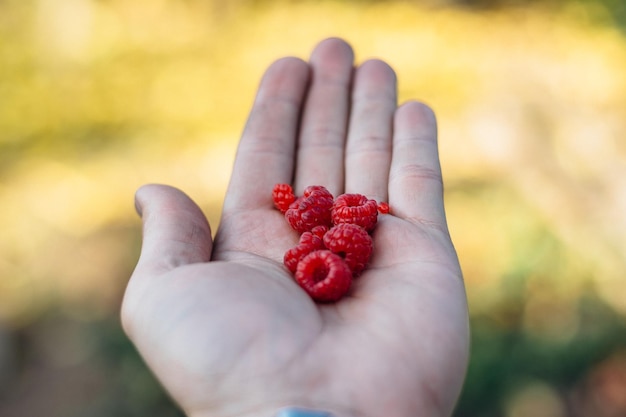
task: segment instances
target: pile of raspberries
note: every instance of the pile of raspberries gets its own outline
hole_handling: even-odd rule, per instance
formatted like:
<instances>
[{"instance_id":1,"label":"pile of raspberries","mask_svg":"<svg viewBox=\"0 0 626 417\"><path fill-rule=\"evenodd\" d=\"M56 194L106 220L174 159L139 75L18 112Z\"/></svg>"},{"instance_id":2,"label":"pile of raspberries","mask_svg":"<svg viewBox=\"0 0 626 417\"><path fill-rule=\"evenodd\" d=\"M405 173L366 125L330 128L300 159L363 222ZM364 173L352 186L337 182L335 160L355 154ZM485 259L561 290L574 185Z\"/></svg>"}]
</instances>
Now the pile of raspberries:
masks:
<instances>
[{"instance_id":1,"label":"pile of raspberries","mask_svg":"<svg viewBox=\"0 0 626 417\"><path fill-rule=\"evenodd\" d=\"M275 184L272 194L275 207L283 213L287 221L294 230L300 234L299 243L284 254L284 264L294 275L296 282L317 302L333 302L339 300L350 288L353 278L357 278L366 267L372 254L373 242L370 235L377 223L378 212L389 213L389 206L385 203L379 203L360 194L342 194L336 198L323 186L315 185L305 188L303 196L296 197L291 186L287 184Z\"/></svg>"}]
</instances>

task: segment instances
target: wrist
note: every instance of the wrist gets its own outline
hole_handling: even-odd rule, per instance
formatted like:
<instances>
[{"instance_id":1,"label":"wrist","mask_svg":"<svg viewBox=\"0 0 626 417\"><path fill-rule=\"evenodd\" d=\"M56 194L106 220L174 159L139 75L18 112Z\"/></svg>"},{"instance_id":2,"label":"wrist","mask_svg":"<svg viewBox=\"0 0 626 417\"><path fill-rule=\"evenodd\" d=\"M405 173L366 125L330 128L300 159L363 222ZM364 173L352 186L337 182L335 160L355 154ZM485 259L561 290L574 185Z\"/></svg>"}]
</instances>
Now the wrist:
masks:
<instances>
[{"instance_id":1,"label":"wrist","mask_svg":"<svg viewBox=\"0 0 626 417\"><path fill-rule=\"evenodd\" d=\"M233 417L313 417L359 417L352 414L347 414L339 413L322 408L314 408L299 406L285 406L278 408L274 408L273 412L266 409L262 410L260 409L253 412L242 414L232 414ZM192 417L214 417L217 415L213 412L209 413L202 413L186 412L185 415ZM232 415L228 414L229 417Z\"/></svg>"},{"instance_id":2,"label":"wrist","mask_svg":"<svg viewBox=\"0 0 626 417\"><path fill-rule=\"evenodd\" d=\"M327 411L304 408L288 407L280 410L278 412L274 417L335 417L334 415Z\"/></svg>"}]
</instances>

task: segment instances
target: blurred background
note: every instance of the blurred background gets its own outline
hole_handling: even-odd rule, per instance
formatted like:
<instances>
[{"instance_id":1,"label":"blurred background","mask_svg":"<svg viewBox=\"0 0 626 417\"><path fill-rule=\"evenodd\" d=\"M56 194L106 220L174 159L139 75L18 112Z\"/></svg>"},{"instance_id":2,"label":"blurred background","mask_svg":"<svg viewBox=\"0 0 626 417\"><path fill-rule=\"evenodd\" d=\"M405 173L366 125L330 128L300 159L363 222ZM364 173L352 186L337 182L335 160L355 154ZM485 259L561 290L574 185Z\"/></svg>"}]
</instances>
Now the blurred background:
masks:
<instances>
[{"instance_id":1,"label":"blurred background","mask_svg":"<svg viewBox=\"0 0 626 417\"><path fill-rule=\"evenodd\" d=\"M417 98L428 102L438 114L449 223L465 274L473 329L471 365L455 417L626 417L626 2L620 0L507 1L503 0L376 1L150 0L0 0L0 415L4 417L57 416L182 416L153 378L121 331L118 314L122 295L140 248L140 224L133 207L133 191L146 181L178 185L202 205L214 226L219 222L220 208L238 139L262 72L275 59L290 54L306 59L316 42L328 36L342 36L354 45L358 62L371 57L385 58L398 72L401 99Z\"/></svg>"}]
</instances>

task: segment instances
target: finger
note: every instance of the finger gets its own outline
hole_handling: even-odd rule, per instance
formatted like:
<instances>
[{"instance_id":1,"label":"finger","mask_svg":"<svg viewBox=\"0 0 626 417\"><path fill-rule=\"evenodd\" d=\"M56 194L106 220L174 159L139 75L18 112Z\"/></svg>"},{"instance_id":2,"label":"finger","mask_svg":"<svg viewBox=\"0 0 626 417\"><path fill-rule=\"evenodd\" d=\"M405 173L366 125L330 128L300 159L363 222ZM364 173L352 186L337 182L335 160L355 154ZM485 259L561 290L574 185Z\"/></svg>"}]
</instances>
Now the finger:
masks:
<instances>
[{"instance_id":1,"label":"finger","mask_svg":"<svg viewBox=\"0 0 626 417\"><path fill-rule=\"evenodd\" d=\"M262 80L246 126L239 144L233 170L224 205L224 210L255 208L264 205L271 205L271 189L277 183L292 183L295 149L300 112L308 83L309 65L297 58L284 58L277 61L268 68Z\"/></svg>"},{"instance_id":2,"label":"finger","mask_svg":"<svg viewBox=\"0 0 626 417\"><path fill-rule=\"evenodd\" d=\"M417 223L423 223L446 229L446 225L443 202L443 188L442 177L438 153L436 120L433 111L426 105L416 102L408 102L397 109L395 116L392 158L389 180L389 203L395 215Z\"/></svg>"},{"instance_id":3,"label":"finger","mask_svg":"<svg viewBox=\"0 0 626 417\"><path fill-rule=\"evenodd\" d=\"M344 172L344 148L349 112L349 96L354 56L352 49L347 43L338 39L327 39L319 44L312 53L310 60L312 71L312 80L303 112L297 156L295 183L296 192L300 194L307 185L324 185L335 195L343 190Z\"/></svg>"},{"instance_id":4,"label":"finger","mask_svg":"<svg viewBox=\"0 0 626 417\"><path fill-rule=\"evenodd\" d=\"M172 187L161 185L147 185L142 187L137 191L135 200L137 209L142 218L143 226L143 240L140 258L136 269L145 276L151 276L163 273L183 265L209 261L211 256L212 243L210 226L200 208L186 195L181 191Z\"/></svg>"},{"instance_id":5,"label":"finger","mask_svg":"<svg viewBox=\"0 0 626 417\"><path fill-rule=\"evenodd\" d=\"M345 191L351 193L358 193L363 194L378 201L386 201L391 158L393 122L393 118L397 103L396 77L393 69L383 62L378 60L373 60L363 63L355 72L352 102L351 115L346 148L345 169Z\"/></svg>"}]
</instances>

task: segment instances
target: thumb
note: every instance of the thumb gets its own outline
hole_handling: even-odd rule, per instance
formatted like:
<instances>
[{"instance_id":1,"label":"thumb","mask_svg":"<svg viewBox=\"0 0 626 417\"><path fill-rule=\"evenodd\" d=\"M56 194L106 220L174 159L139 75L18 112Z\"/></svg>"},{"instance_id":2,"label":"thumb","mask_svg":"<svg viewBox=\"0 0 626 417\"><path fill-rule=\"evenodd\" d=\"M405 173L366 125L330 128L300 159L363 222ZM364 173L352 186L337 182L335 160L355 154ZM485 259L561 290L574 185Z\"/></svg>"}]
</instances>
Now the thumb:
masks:
<instances>
[{"instance_id":1,"label":"thumb","mask_svg":"<svg viewBox=\"0 0 626 417\"><path fill-rule=\"evenodd\" d=\"M169 186L152 184L141 187L137 192L135 198L136 209L142 218L143 226L143 240L140 258L137 265L137 270L141 270L141 274L151 275L163 273L183 265L210 261L212 246L211 230L207 220L199 207L184 192Z\"/></svg>"}]
</instances>

